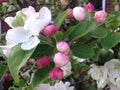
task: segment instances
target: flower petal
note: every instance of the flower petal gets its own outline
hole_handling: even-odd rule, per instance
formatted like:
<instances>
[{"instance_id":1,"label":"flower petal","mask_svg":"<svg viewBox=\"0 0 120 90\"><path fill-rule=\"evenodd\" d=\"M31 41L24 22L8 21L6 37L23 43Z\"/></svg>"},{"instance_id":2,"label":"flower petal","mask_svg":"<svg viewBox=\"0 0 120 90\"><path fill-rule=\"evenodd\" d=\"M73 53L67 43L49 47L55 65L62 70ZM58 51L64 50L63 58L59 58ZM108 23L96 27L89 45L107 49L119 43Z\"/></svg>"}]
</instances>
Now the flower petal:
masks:
<instances>
[{"instance_id":1,"label":"flower petal","mask_svg":"<svg viewBox=\"0 0 120 90\"><path fill-rule=\"evenodd\" d=\"M43 20L44 21L46 25L50 23L51 19L51 14L50 10L46 7L44 7L40 9L39 14L39 19Z\"/></svg>"},{"instance_id":2,"label":"flower petal","mask_svg":"<svg viewBox=\"0 0 120 90\"><path fill-rule=\"evenodd\" d=\"M30 39L22 44L21 47L23 50L29 50L35 48L40 42L40 40L36 37L31 37Z\"/></svg>"},{"instance_id":3,"label":"flower petal","mask_svg":"<svg viewBox=\"0 0 120 90\"><path fill-rule=\"evenodd\" d=\"M39 34L45 26L49 24L51 20L51 12L47 9L49 8L43 7L40 11L40 12L34 14L27 19L24 26L24 29L29 31L32 35L38 36Z\"/></svg>"},{"instance_id":4,"label":"flower petal","mask_svg":"<svg viewBox=\"0 0 120 90\"><path fill-rule=\"evenodd\" d=\"M14 19L13 17L7 17L6 19L5 17L5 22L12 28L13 28L12 23Z\"/></svg>"},{"instance_id":5,"label":"flower petal","mask_svg":"<svg viewBox=\"0 0 120 90\"><path fill-rule=\"evenodd\" d=\"M6 33L6 38L7 42L11 41L12 42L19 43L23 42L27 40L31 37L31 34L29 32L25 31L23 27L19 27L12 29L8 30L7 35Z\"/></svg>"}]
</instances>

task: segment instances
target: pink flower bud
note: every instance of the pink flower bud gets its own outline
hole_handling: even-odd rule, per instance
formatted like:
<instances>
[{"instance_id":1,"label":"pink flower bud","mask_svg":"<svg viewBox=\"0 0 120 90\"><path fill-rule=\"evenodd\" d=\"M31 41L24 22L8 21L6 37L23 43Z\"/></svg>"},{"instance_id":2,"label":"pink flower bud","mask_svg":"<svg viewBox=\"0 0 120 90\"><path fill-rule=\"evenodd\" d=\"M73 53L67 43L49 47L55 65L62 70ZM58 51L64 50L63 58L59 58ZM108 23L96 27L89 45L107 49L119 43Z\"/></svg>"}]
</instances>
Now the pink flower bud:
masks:
<instances>
[{"instance_id":1,"label":"pink flower bud","mask_svg":"<svg viewBox=\"0 0 120 90\"><path fill-rule=\"evenodd\" d=\"M95 12L94 18L97 24L98 23L102 23L106 20L107 14L105 11L102 10L100 11Z\"/></svg>"},{"instance_id":2,"label":"pink flower bud","mask_svg":"<svg viewBox=\"0 0 120 90\"><path fill-rule=\"evenodd\" d=\"M54 25L49 25L45 27L43 31L43 34L48 37L52 36L56 33L57 29L58 28Z\"/></svg>"},{"instance_id":3,"label":"pink flower bud","mask_svg":"<svg viewBox=\"0 0 120 90\"><path fill-rule=\"evenodd\" d=\"M50 58L46 56L39 58L36 63L36 67L39 69L43 68L49 65L50 63Z\"/></svg>"},{"instance_id":4,"label":"pink flower bud","mask_svg":"<svg viewBox=\"0 0 120 90\"><path fill-rule=\"evenodd\" d=\"M68 43L63 41L59 42L56 44L56 46L58 51L61 52L66 53L66 54L70 51L70 47Z\"/></svg>"},{"instance_id":5,"label":"pink flower bud","mask_svg":"<svg viewBox=\"0 0 120 90\"><path fill-rule=\"evenodd\" d=\"M73 14L74 18L78 21L80 21L84 20L86 16L86 12L84 8L80 7L76 7L74 8L73 9Z\"/></svg>"},{"instance_id":6,"label":"pink flower bud","mask_svg":"<svg viewBox=\"0 0 120 90\"><path fill-rule=\"evenodd\" d=\"M53 59L56 66L59 67L63 66L69 63L69 59L68 55L67 55L63 53L59 52L57 53L56 53Z\"/></svg>"},{"instance_id":7,"label":"pink flower bud","mask_svg":"<svg viewBox=\"0 0 120 90\"><path fill-rule=\"evenodd\" d=\"M49 75L49 76L51 80L61 80L63 77L63 70L58 67L53 68L50 72Z\"/></svg>"},{"instance_id":8,"label":"pink flower bud","mask_svg":"<svg viewBox=\"0 0 120 90\"><path fill-rule=\"evenodd\" d=\"M34 7L30 6L27 8L22 9L22 11L26 16L28 18L35 13L36 13L36 11Z\"/></svg>"},{"instance_id":9,"label":"pink flower bud","mask_svg":"<svg viewBox=\"0 0 120 90\"><path fill-rule=\"evenodd\" d=\"M11 77L10 72L6 72L5 77L5 79L11 79Z\"/></svg>"},{"instance_id":10,"label":"pink flower bud","mask_svg":"<svg viewBox=\"0 0 120 90\"><path fill-rule=\"evenodd\" d=\"M69 19L71 19L73 16L73 9L69 9L69 12L66 18Z\"/></svg>"},{"instance_id":11,"label":"pink flower bud","mask_svg":"<svg viewBox=\"0 0 120 90\"><path fill-rule=\"evenodd\" d=\"M85 6L85 10L88 12L94 12L95 10L94 6L90 3L89 3Z\"/></svg>"},{"instance_id":12,"label":"pink flower bud","mask_svg":"<svg viewBox=\"0 0 120 90\"><path fill-rule=\"evenodd\" d=\"M9 2L9 0L0 0L0 3L5 2Z\"/></svg>"}]
</instances>

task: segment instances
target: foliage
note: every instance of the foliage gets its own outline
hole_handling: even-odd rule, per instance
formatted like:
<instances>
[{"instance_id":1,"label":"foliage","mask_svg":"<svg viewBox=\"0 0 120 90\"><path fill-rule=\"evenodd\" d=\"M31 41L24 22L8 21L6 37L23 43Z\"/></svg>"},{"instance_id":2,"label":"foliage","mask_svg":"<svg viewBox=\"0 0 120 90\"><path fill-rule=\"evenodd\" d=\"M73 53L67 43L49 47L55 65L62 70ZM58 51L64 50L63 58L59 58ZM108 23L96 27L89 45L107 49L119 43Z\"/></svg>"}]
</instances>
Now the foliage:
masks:
<instances>
[{"instance_id":1,"label":"foliage","mask_svg":"<svg viewBox=\"0 0 120 90\"><path fill-rule=\"evenodd\" d=\"M2 59L0 61L0 77L4 77L7 71L10 71L10 74L13 81L13 85L9 88L16 90L34 90L41 84L46 83L50 83L50 85L54 85L55 81L51 81L49 77L49 73L52 68L56 67L56 65L54 62L54 56L58 51L56 46L58 42L62 41L66 41L69 45L70 46L70 50L68 54L70 60L71 66L71 72L67 75L64 76L63 81L70 81L72 85L76 87L80 85L81 85L81 90L86 88L90 90L96 90L97 85L95 81L91 79L91 77L87 73L90 68L90 64L104 65L104 63L105 63L111 59L116 58L120 59L119 47L120 49L120 34L119 30L120 22L120 13L119 11L108 14L105 21L101 23L96 23L95 19L94 18L94 12L86 12L86 17L84 20L80 21L75 20L75 18L68 19L66 18L69 13L69 10L64 6L62 6L62 3L58 0L59 1L51 0L50 4L52 4L54 9L51 9L52 13L52 23L50 24L53 24L57 26L58 30L53 36L49 37L43 35L42 30L39 34L39 36L35 35L30 35L32 36L28 38L37 37L40 41L40 43L33 48L29 50L23 50L21 47L24 41L20 42L13 46L10 50L10 55L6 56L3 53L5 48L2 47L2 42L0 48L2 49L0 55ZM26 16L21 12L14 17L14 19L11 24L15 27L13 29L19 26L24 26L25 24ZM44 57L42 56L47 56L51 59L50 63L51 64L46 67L41 69L37 69L36 64L37 60L41 57ZM8 2L8 5L12 2L18 11L18 9L21 9L25 6L23 6L16 0L10 0L10 2ZM3 18L10 14L7 11L7 6L0 6L2 12L0 12ZM48 3L43 0L38 0L41 5L43 3L47 7ZM37 5L33 5L38 11L41 6ZM30 60L31 58L35 60L34 63L31 63ZM4 41L3 42L8 39L6 38L2 38L1 41ZM81 3L85 1L84 0L80 0L77 2ZM67 19L70 22L66 23ZM15 14L15 12L11 12L14 13L13 17ZM48 6L50 10L50 8L52 7ZM34 23L33 26L34 28Z\"/></svg>"}]
</instances>

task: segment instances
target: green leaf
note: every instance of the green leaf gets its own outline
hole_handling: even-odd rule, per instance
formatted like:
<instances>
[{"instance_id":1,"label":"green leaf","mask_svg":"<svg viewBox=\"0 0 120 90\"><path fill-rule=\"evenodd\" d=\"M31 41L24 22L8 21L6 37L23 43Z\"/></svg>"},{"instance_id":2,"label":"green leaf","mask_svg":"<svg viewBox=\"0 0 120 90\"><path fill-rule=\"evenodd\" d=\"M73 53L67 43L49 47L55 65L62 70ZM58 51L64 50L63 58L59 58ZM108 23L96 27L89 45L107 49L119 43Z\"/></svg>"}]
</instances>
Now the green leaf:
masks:
<instances>
[{"instance_id":1,"label":"green leaf","mask_svg":"<svg viewBox=\"0 0 120 90\"><path fill-rule=\"evenodd\" d=\"M27 61L30 57L34 51L34 49L27 51L25 51L21 49L21 45L19 44L20 45L16 45L16 46L12 48L11 53L7 61L8 62L8 66L11 74L13 78L16 83L19 83L19 79L18 74L20 69Z\"/></svg>"},{"instance_id":2,"label":"green leaf","mask_svg":"<svg viewBox=\"0 0 120 90\"><path fill-rule=\"evenodd\" d=\"M52 62L50 65L50 66L44 68L36 71L32 80L32 83L29 85L33 88L34 88L38 85L42 83L45 83L48 79L49 81L49 72L54 66Z\"/></svg>"},{"instance_id":3,"label":"green leaf","mask_svg":"<svg viewBox=\"0 0 120 90\"><path fill-rule=\"evenodd\" d=\"M95 29L96 25L97 24L93 21L89 21L87 20L85 21L84 21L80 23L78 23L74 28L73 26L70 30L70 34L68 31L69 35L68 33L69 36L69 40L72 41L87 34L91 31Z\"/></svg>"},{"instance_id":4,"label":"green leaf","mask_svg":"<svg viewBox=\"0 0 120 90\"><path fill-rule=\"evenodd\" d=\"M25 15L21 12L17 12L17 13L12 23L13 26L15 27L20 26L24 26L24 19Z\"/></svg>"},{"instance_id":5,"label":"green leaf","mask_svg":"<svg viewBox=\"0 0 120 90\"><path fill-rule=\"evenodd\" d=\"M90 35L95 38L103 38L107 36L107 32L108 33L106 28L102 27L97 27L96 29L90 32Z\"/></svg>"},{"instance_id":6,"label":"green leaf","mask_svg":"<svg viewBox=\"0 0 120 90\"><path fill-rule=\"evenodd\" d=\"M65 11L59 15L57 17L55 20L55 25L59 28L60 28L62 24L69 12L69 10L67 10Z\"/></svg>"},{"instance_id":7,"label":"green leaf","mask_svg":"<svg viewBox=\"0 0 120 90\"><path fill-rule=\"evenodd\" d=\"M120 33L118 32L116 33L111 33L101 40L101 44L103 48L107 50L115 46L116 44L120 42Z\"/></svg>"},{"instance_id":8,"label":"green leaf","mask_svg":"<svg viewBox=\"0 0 120 90\"><path fill-rule=\"evenodd\" d=\"M15 6L19 5L17 3L17 0L10 0L10 2L14 4Z\"/></svg>"},{"instance_id":9,"label":"green leaf","mask_svg":"<svg viewBox=\"0 0 120 90\"><path fill-rule=\"evenodd\" d=\"M2 77L4 75L8 68L6 67L8 66L6 66L4 61L0 61L0 77Z\"/></svg>"},{"instance_id":10,"label":"green leaf","mask_svg":"<svg viewBox=\"0 0 120 90\"><path fill-rule=\"evenodd\" d=\"M109 27L110 31L112 29L113 30L117 29L120 25L120 12L119 11L115 11L111 13L108 15L108 16L105 24L108 29Z\"/></svg>"},{"instance_id":11,"label":"green leaf","mask_svg":"<svg viewBox=\"0 0 120 90\"><path fill-rule=\"evenodd\" d=\"M86 45L79 43L77 43L71 46L71 51L72 49L73 55L74 55L80 58L89 58L93 56L94 56L95 53L94 52L92 48Z\"/></svg>"},{"instance_id":12,"label":"green leaf","mask_svg":"<svg viewBox=\"0 0 120 90\"><path fill-rule=\"evenodd\" d=\"M47 56L52 56L54 48L46 44L39 44L35 50L35 51L32 56L32 58L38 59L39 58L46 55Z\"/></svg>"},{"instance_id":13,"label":"green leaf","mask_svg":"<svg viewBox=\"0 0 120 90\"><path fill-rule=\"evenodd\" d=\"M62 40L63 36L63 32L58 31L57 33L56 31L55 37L57 41L58 42Z\"/></svg>"}]
</instances>

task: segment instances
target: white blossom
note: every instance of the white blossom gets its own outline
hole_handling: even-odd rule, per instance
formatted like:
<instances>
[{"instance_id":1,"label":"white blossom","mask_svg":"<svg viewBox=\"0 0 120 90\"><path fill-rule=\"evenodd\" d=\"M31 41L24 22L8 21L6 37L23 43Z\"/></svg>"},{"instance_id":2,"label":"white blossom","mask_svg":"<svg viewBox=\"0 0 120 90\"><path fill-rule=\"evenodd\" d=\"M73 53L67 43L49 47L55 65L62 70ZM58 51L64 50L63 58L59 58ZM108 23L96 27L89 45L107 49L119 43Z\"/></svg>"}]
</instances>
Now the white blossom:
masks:
<instances>
[{"instance_id":1,"label":"white blossom","mask_svg":"<svg viewBox=\"0 0 120 90\"><path fill-rule=\"evenodd\" d=\"M88 73L90 76L91 74L92 79L93 79L97 81L97 87L100 88L104 88L106 85L108 81L107 78L107 72L108 72L106 68L102 66L100 66L100 67L94 64L93 65L92 63L91 68Z\"/></svg>"}]
</instances>

